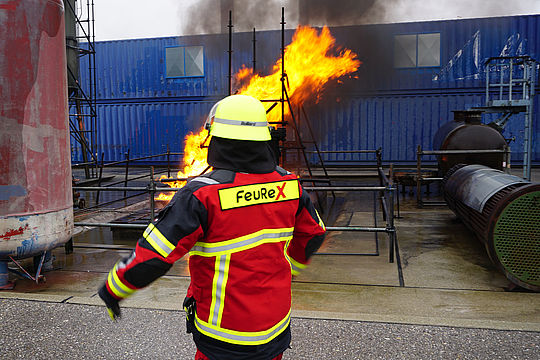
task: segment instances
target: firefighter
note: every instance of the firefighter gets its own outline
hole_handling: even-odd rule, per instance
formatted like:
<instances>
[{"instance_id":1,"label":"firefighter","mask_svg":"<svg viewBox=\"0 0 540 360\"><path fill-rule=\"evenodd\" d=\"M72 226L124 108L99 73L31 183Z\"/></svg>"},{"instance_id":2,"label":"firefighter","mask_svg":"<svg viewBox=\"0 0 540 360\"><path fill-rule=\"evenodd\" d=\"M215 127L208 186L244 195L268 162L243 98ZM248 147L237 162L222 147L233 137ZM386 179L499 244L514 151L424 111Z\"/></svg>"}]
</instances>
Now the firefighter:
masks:
<instances>
[{"instance_id":1,"label":"firefighter","mask_svg":"<svg viewBox=\"0 0 540 360\"><path fill-rule=\"evenodd\" d=\"M325 227L308 195L302 188L296 176L278 166L269 142L271 138L264 107L258 99L244 95L232 95L221 100L212 108L206 124L212 137L209 145L207 160L214 170L191 180L179 191L146 229L131 255L115 264L98 294L106 305L110 316L114 320L120 316L120 301L164 275L176 261L189 252L189 266L191 281L183 306L186 312L187 330L192 335L197 348L195 359L267 360L280 359L290 343L291 295L291 281L293 276L306 267L312 254L320 247L325 235Z\"/></svg>"}]
</instances>

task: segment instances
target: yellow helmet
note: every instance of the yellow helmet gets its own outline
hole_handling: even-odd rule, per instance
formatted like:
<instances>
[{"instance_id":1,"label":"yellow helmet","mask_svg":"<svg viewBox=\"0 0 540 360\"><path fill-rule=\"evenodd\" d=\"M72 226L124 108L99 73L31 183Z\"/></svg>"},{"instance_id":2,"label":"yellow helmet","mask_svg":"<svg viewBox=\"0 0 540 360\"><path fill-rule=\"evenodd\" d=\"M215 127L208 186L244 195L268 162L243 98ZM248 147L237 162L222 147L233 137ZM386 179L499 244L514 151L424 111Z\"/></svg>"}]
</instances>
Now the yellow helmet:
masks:
<instances>
[{"instance_id":1,"label":"yellow helmet","mask_svg":"<svg viewBox=\"0 0 540 360\"><path fill-rule=\"evenodd\" d=\"M250 96L244 95L231 95L216 103L211 110L206 123L206 127L212 136L223 138L239 140L260 141L269 141L271 137L266 117L266 112L262 103L258 100Z\"/></svg>"}]
</instances>

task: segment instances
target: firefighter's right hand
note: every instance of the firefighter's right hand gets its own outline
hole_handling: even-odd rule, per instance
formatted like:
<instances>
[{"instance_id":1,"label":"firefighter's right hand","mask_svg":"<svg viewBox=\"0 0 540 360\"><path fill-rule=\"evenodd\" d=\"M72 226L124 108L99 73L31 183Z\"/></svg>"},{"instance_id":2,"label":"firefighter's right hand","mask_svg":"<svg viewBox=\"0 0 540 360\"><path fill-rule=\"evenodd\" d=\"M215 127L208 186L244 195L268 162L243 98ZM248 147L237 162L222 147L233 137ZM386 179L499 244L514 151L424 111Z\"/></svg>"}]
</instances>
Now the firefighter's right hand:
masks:
<instances>
[{"instance_id":1,"label":"firefighter's right hand","mask_svg":"<svg viewBox=\"0 0 540 360\"><path fill-rule=\"evenodd\" d=\"M99 289L98 294L105 304L109 315L112 320L115 321L121 316L121 312L119 304L119 301L112 296L108 291L105 284L103 284L103 286Z\"/></svg>"}]
</instances>

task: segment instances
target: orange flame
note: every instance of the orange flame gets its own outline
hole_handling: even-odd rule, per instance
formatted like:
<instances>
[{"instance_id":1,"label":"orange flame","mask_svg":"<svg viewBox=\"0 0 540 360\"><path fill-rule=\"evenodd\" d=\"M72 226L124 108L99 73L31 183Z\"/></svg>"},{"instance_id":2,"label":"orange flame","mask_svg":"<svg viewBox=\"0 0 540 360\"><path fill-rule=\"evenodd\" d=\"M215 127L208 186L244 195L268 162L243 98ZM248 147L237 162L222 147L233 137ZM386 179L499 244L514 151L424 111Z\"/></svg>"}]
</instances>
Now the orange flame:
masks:
<instances>
[{"instance_id":1,"label":"orange flame","mask_svg":"<svg viewBox=\"0 0 540 360\"><path fill-rule=\"evenodd\" d=\"M203 128L199 132L195 134L191 132L185 137L185 144L183 160L183 170L178 171L176 175L176 179L183 179L192 176L200 175L208 166L206 159L207 159L207 148L202 146L205 140L208 136L208 131ZM160 193L156 200L170 201L175 194L171 192L166 193ZM186 184L186 180L177 180L177 181L165 183L171 187L178 188L182 187ZM163 175L161 175L160 180L168 177Z\"/></svg>"},{"instance_id":2,"label":"orange flame","mask_svg":"<svg viewBox=\"0 0 540 360\"><path fill-rule=\"evenodd\" d=\"M289 97L293 106L303 105L310 97L319 100L325 84L330 80L356 71L361 63L356 57L355 53L348 49L342 50L335 56L330 55L329 52L338 50L335 45L335 40L330 33L329 29L325 26L319 34L317 30L306 26L299 26L293 36L292 41L285 49L286 86ZM265 76L253 75L252 69L246 68L241 69L236 76L236 81L244 81L250 75L249 82L240 89L239 93L252 96L259 99L280 99L282 90L281 81L281 68L282 60L278 59L272 70L272 74ZM267 116L269 122L281 121L281 113L277 111L271 111ZM290 110L285 106L285 116Z\"/></svg>"},{"instance_id":3,"label":"orange flame","mask_svg":"<svg viewBox=\"0 0 540 360\"><path fill-rule=\"evenodd\" d=\"M286 87L292 107L298 106L313 98L318 102L327 81L355 72L361 64L355 53L348 49L340 50L335 44L335 40L326 26L319 33L316 29L299 26L293 36L292 41L285 49ZM236 83L241 84L238 94L249 95L261 100L279 100L282 94L281 71L282 60L278 59L274 65L270 75L262 76L253 73L253 68L242 67L235 76ZM177 178L184 178L198 175L208 167L206 161L207 149L200 146L207 136L207 131L202 129L197 133L187 135L185 139L186 143L184 151L183 170L177 173ZM269 112L267 117L269 122L281 121L281 112L277 109ZM168 183L171 187L181 187L185 185L185 180ZM171 200L173 193L162 194L156 199L163 200ZM289 108L285 106L285 116L289 115ZM269 108L272 103L265 103ZM332 52L337 55L328 54Z\"/></svg>"}]
</instances>

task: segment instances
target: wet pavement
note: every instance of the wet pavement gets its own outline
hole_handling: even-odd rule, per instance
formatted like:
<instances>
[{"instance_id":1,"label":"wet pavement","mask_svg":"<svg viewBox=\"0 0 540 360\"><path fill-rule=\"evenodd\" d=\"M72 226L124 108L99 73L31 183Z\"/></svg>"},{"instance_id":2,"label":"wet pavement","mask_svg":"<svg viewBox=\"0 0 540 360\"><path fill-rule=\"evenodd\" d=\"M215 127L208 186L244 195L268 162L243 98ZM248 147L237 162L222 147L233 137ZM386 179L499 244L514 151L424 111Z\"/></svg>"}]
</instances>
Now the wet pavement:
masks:
<instances>
[{"instance_id":1,"label":"wet pavement","mask_svg":"<svg viewBox=\"0 0 540 360\"><path fill-rule=\"evenodd\" d=\"M396 219L399 261L389 262L389 241L385 234L342 232L331 232L310 266L293 281L293 346L286 359L368 359L419 358L538 359L540 338L540 293L514 291L510 282L491 263L482 245L446 207L417 209L414 196L401 193L400 218ZM124 318L116 324L110 324L96 292L109 270L118 259L127 255L137 240L137 232L118 232L103 228L96 228L76 236L74 253L66 255L62 247L54 250L54 271L46 273L46 282L38 284L19 278L15 290L0 292L3 342L11 337L16 347L2 346L0 358L43 358L39 354L52 354L54 358L71 358L75 355L85 358L143 357L171 358L170 351L178 358L191 358L194 351L189 336L185 335L181 305L189 280L186 259L179 260L167 275L123 302ZM385 226L379 210L374 217L372 195L336 193L344 202L335 213L335 226ZM30 332L38 341L25 341L21 331ZM166 344L157 343L162 337L167 337ZM24 262L31 267L31 259Z\"/></svg>"}]
</instances>

